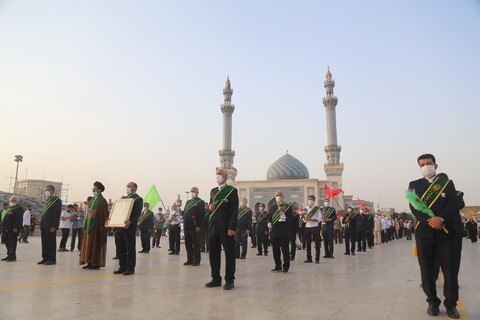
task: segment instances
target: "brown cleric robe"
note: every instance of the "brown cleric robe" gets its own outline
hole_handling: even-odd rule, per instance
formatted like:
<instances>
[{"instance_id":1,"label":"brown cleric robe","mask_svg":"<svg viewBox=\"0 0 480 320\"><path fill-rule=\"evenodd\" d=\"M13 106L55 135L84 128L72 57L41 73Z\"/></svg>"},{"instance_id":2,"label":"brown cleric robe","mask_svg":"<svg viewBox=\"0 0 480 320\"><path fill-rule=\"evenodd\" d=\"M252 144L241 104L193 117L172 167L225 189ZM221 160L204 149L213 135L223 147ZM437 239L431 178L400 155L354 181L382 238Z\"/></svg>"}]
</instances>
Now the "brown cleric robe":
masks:
<instances>
[{"instance_id":1,"label":"brown cleric robe","mask_svg":"<svg viewBox=\"0 0 480 320\"><path fill-rule=\"evenodd\" d=\"M83 233L80 256L80 264L88 264L97 267L105 267L107 242L107 234L108 230L104 227L105 222L109 216L108 205L106 200L102 197L99 201L96 211L94 213L95 224L92 230L88 233L88 219L91 213L87 213L87 221Z\"/></svg>"}]
</instances>

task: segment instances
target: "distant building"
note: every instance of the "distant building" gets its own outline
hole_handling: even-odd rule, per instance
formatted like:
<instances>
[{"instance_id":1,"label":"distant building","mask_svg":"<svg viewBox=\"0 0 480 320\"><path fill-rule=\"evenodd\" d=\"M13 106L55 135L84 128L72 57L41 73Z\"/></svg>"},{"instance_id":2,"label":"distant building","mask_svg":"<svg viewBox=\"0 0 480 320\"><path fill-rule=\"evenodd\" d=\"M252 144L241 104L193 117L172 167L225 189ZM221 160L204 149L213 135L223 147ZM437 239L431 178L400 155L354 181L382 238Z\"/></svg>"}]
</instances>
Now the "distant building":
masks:
<instances>
[{"instance_id":1,"label":"distant building","mask_svg":"<svg viewBox=\"0 0 480 320\"><path fill-rule=\"evenodd\" d=\"M17 194L21 195L25 195L33 198L42 199L46 199L44 192L45 186L50 185L54 186L55 190L57 196L61 196L63 182L58 182L43 180L27 179L25 180L21 180L17 182Z\"/></svg>"}]
</instances>

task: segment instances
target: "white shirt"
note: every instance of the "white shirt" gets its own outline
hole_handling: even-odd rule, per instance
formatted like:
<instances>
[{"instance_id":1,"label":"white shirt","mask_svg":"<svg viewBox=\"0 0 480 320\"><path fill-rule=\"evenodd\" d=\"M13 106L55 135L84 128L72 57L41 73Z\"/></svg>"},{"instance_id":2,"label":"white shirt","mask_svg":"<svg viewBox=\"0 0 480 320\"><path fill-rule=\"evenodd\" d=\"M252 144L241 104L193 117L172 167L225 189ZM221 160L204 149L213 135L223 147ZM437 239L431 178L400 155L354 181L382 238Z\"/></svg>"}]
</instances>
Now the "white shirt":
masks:
<instances>
[{"instance_id":1,"label":"white shirt","mask_svg":"<svg viewBox=\"0 0 480 320\"><path fill-rule=\"evenodd\" d=\"M30 210L26 210L24 213L23 218L23 226L30 226L31 217L31 213Z\"/></svg>"},{"instance_id":2,"label":"white shirt","mask_svg":"<svg viewBox=\"0 0 480 320\"><path fill-rule=\"evenodd\" d=\"M181 223L183 219L183 217L182 217L180 212L175 212L170 215L170 219L172 219L176 213L175 219L171 221L172 226L173 225L177 225Z\"/></svg>"},{"instance_id":3,"label":"white shirt","mask_svg":"<svg viewBox=\"0 0 480 320\"><path fill-rule=\"evenodd\" d=\"M307 228L318 227L319 223L320 222L307 221L305 227ZM321 220L322 212L320 209L310 218L312 219L316 219L320 221ZM311 208L307 206L306 208L307 210L307 214L305 217L309 216L308 215L312 210L315 206L312 206Z\"/></svg>"},{"instance_id":4,"label":"white shirt","mask_svg":"<svg viewBox=\"0 0 480 320\"><path fill-rule=\"evenodd\" d=\"M62 228L70 229L72 224L72 221L68 219L69 220L60 220L59 228L64 229ZM72 216L70 215L73 215L65 210L61 212L61 218L66 218Z\"/></svg>"}]
</instances>

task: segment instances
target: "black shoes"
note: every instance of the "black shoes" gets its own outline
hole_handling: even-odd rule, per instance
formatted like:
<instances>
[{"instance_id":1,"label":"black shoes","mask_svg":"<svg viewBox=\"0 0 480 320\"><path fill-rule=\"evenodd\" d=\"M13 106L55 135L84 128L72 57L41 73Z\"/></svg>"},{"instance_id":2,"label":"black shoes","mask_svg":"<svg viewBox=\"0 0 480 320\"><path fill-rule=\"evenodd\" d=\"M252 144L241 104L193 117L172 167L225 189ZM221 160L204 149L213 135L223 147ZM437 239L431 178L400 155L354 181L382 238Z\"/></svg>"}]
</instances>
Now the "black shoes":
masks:
<instances>
[{"instance_id":1,"label":"black shoes","mask_svg":"<svg viewBox=\"0 0 480 320\"><path fill-rule=\"evenodd\" d=\"M213 281L213 280L205 284L205 286L210 288L213 287L219 287L221 286L221 282Z\"/></svg>"},{"instance_id":2,"label":"black shoes","mask_svg":"<svg viewBox=\"0 0 480 320\"><path fill-rule=\"evenodd\" d=\"M232 282L228 282L230 283L225 283L223 287L224 290L230 290L234 288L234 283Z\"/></svg>"},{"instance_id":3,"label":"black shoes","mask_svg":"<svg viewBox=\"0 0 480 320\"><path fill-rule=\"evenodd\" d=\"M460 317L460 315L456 308L457 307L447 307L446 310L448 317L454 319L459 319Z\"/></svg>"},{"instance_id":4,"label":"black shoes","mask_svg":"<svg viewBox=\"0 0 480 320\"><path fill-rule=\"evenodd\" d=\"M184 266L193 265L193 262L192 261L188 261L183 264Z\"/></svg>"},{"instance_id":5,"label":"black shoes","mask_svg":"<svg viewBox=\"0 0 480 320\"><path fill-rule=\"evenodd\" d=\"M46 265L56 265L56 261L52 260L48 260L50 261L47 261L43 264Z\"/></svg>"},{"instance_id":6,"label":"black shoes","mask_svg":"<svg viewBox=\"0 0 480 320\"><path fill-rule=\"evenodd\" d=\"M257 253L256 255L258 256L262 256L262 253Z\"/></svg>"},{"instance_id":7,"label":"black shoes","mask_svg":"<svg viewBox=\"0 0 480 320\"><path fill-rule=\"evenodd\" d=\"M10 258L8 256L6 257L0 260L2 261L6 261Z\"/></svg>"},{"instance_id":8,"label":"black shoes","mask_svg":"<svg viewBox=\"0 0 480 320\"><path fill-rule=\"evenodd\" d=\"M7 262L15 262L16 260L16 258L10 258L5 261Z\"/></svg>"},{"instance_id":9,"label":"black shoes","mask_svg":"<svg viewBox=\"0 0 480 320\"><path fill-rule=\"evenodd\" d=\"M123 274L126 270L119 269L115 271L114 270L113 274Z\"/></svg>"},{"instance_id":10,"label":"black shoes","mask_svg":"<svg viewBox=\"0 0 480 320\"><path fill-rule=\"evenodd\" d=\"M438 316L439 312L439 306L437 306L433 304L429 304L427 311L427 314L431 316Z\"/></svg>"},{"instance_id":11,"label":"black shoes","mask_svg":"<svg viewBox=\"0 0 480 320\"><path fill-rule=\"evenodd\" d=\"M139 251L137 252L139 253L145 253L145 251L143 250Z\"/></svg>"},{"instance_id":12,"label":"black shoes","mask_svg":"<svg viewBox=\"0 0 480 320\"><path fill-rule=\"evenodd\" d=\"M135 272L132 270L127 270L123 272L123 274L124 276L133 275Z\"/></svg>"},{"instance_id":13,"label":"black shoes","mask_svg":"<svg viewBox=\"0 0 480 320\"><path fill-rule=\"evenodd\" d=\"M194 262L193 264L192 262L192 266L200 266L200 262Z\"/></svg>"},{"instance_id":14,"label":"black shoes","mask_svg":"<svg viewBox=\"0 0 480 320\"><path fill-rule=\"evenodd\" d=\"M245 256L241 256L240 259L246 259L246 257Z\"/></svg>"},{"instance_id":15,"label":"black shoes","mask_svg":"<svg viewBox=\"0 0 480 320\"><path fill-rule=\"evenodd\" d=\"M320 263L320 260L315 260L315 263L318 264Z\"/></svg>"},{"instance_id":16,"label":"black shoes","mask_svg":"<svg viewBox=\"0 0 480 320\"><path fill-rule=\"evenodd\" d=\"M314 262L310 259L308 259L303 262L305 263L310 263Z\"/></svg>"},{"instance_id":17,"label":"black shoes","mask_svg":"<svg viewBox=\"0 0 480 320\"><path fill-rule=\"evenodd\" d=\"M349 252L345 252L344 255L350 255L350 253Z\"/></svg>"},{"instance_id":18,"label":"black shoes","mask_svg":"<svg viewBox=\"0 0 480 320\"><path fill-rule=\"evenodd\" d=\"M270 271L272 272L282 272L282 269L280 268L275 268Z\"/></svg>"},{"instance_id":19,"label":"black shoes","mask_svg":"<svg viewBox=\"0 0 480 320\"><path fill-rule=\"evenodd\" d=\"M40 260L42 261L37 262L38 265L41 265L46 263L48 261L44 259Z\"/></svg>"},{"instance_id":20,"label":"black shoes","mask_svg":"<svg viewBox=\"0 0 480 320\"><path fill-rule=\"evenodd\" d=\"M294 261L295 259L294 255L293 257L292 255L290 258L290 261Z\"/></svg>"}]
</instances>

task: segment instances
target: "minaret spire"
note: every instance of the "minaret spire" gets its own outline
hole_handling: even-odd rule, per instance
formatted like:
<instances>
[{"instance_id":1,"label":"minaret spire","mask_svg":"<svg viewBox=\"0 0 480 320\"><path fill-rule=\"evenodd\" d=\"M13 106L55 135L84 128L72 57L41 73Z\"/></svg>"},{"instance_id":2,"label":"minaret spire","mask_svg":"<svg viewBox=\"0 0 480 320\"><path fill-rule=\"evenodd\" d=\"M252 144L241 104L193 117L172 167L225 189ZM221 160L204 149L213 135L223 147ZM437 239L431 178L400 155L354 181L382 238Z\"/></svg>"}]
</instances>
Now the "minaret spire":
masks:
<instances>
[{"instance_id":1,"label":"minaret spire","mask_svg":"<svg viewBox=\"0 0 480 320\"><path fill-rule=\"evenodd\" d=\"M223 129L222 144L222 148L219 152L220 158L220 167L218 168L226 169L228 174L228 183L234 183L237 174L237 170L233 166L234 159L235 153L232 149L232 115L236 107L231 103L231 98L233 91L231 87L231 83L228 74L227 79L225 83L225 87L223 90L224 98L224 102L221 106L221 110L223 114Z\"/></svg>"},{"instance_id":2,"label":"minaret spire","mask_svg":"<svg viewBox=\"0 0 480 320\"><path fill-rule=\"evenodd\" d=\"M338 188L342 188L342 175L344 167L340 160L341 147L337 143L336 116L336 107L339 99L334 94L334 90L335 82L332 77L329 67L327 67L326 79L324 82L324 86L326 90L326 97L323 98L323 103L326 109L327 131L327 146L325 147L325 151L327 158L327 162L324 167L325 172L328 180L336 183Z\"/></svg>"}]
</instances>

